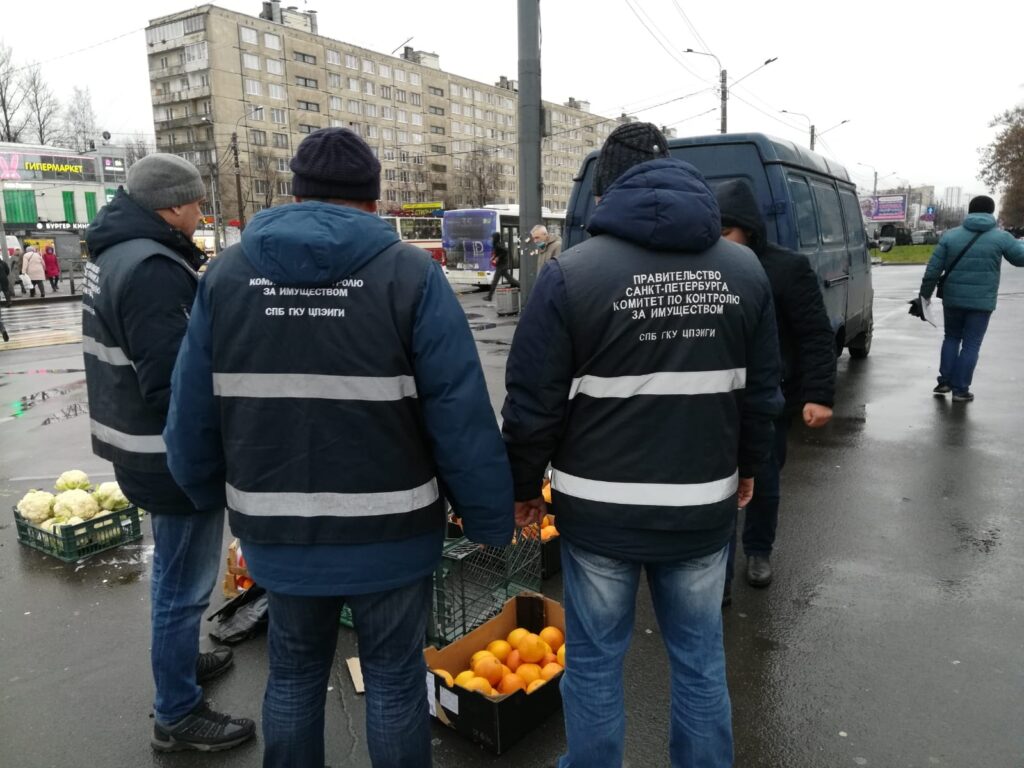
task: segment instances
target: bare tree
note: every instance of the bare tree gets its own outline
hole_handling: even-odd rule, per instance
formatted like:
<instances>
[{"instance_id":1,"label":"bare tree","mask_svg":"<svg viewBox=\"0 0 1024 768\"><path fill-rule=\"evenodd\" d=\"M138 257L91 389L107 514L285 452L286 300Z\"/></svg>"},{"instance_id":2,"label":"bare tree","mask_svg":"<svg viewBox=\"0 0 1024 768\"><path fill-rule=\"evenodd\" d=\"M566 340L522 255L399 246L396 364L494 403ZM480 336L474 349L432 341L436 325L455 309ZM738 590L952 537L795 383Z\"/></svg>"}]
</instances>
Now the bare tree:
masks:
<instances>
[{"instance_id":1,"label":"bare tree","mask_svg":"<svg viewBox=\"0 0 1024 768\"><path fill-rule=\"evenodd\" d=\"M0 42L0 141L19 143L28 123L29 115L25 105L27 95L24 85L24 77L14 62L12 48Z\"/></svg>"},{"instance_id":2,"label":"bare tree","mask_svg":"<svg viewBox=\"0 0 1024 768\"><path fill-rule=\"evenodd\" d=\"M89 89L75 86L72 93L72 97L65 110L65 123L67 138L70 147L79 152L87 151L97 132L97 123L91 100L91 95Z\"/></svg>"},{"instance_id":3,"label":"bare tree","mask_svg":"<svg viewBox=\"0 0 1024 768\"><path fill-rule=\"evenodd\" d=\"M253 198L255 203L264 207L269 207L273 206L275 198L279 196L277 192L278 182L284 179L277 169L277 158L267 151L257 151L253 152L252 182Z\"/></svg>"},{"instance_id":4,"label":"bare tree","mask_svg":"<svg viewBox=\"0 0 1024 768\"><path fill-rule=\"evenodd\" d=\"M26 93L26 104L29 114L29 126L35 139L43 146L59 140L61 131L60 104L41 74L40 65L34 64L25 72L23 85Z\"/></svg>"},{"instance_id":5,"label":"bare tree","mask_svg":"<svg viewBox=\"0 0 1024 768\"><path fill-rule=\"evenodd\" d=\"M125 147L126 168L130 167L136 162L149 154L152 145L148 141L142 133L136 133L126 142Z\"/></svg>"},{"instance_id":6,"label":"bare tree","mask_svg":"<svg viewBox=\"0 0 1024 768\"><path fill-rule=\"evenodd\" d=\"M501 165L493 159L491 152L487 150L475 150L463 158L461 170L456 173L457 183L463 200L469 205L475 207L481 207L494 201L499 190Z\"/></svg>"}]
</instances>

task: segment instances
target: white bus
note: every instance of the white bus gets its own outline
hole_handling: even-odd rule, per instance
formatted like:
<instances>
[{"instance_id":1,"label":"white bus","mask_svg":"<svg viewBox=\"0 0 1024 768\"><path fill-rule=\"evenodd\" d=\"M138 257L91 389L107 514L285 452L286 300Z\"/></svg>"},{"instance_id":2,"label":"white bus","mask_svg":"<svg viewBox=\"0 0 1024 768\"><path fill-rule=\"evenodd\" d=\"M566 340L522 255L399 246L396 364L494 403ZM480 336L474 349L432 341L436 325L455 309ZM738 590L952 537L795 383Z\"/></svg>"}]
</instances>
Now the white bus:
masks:
<instances>
[{"instance_id":1,"label":"white bus","mask_svg":"<svg viewBox=\"0 0 1024 768\"><path fill-rule=\"evenodd\" d=\"M380 217L388 222L396 230L402 241L415 245L429 252L434 259L443 265L444 253L442 246L442 218L437 216L410 216L386 214Z\"/></svg>"},{"instance_id":2,"label":"white bus","mask_svg":"<svg viewBox=\"0 0 1024 768\"><path fill-rule=\"evenodd\" d=\"M491 235L499 231L512 259L513 275L517 277L520 257L525 254L536 252L527 232L519 235L519 205L488 205L483 208L448 210L442 216L442 242L444 253L442 264L450 284L483 287L489 286L494 276L494 267L490 264L493 255ZM553 212L543 207L541 221L552 235L561 235L566 212Z\"/></svg>"}]
</instances>

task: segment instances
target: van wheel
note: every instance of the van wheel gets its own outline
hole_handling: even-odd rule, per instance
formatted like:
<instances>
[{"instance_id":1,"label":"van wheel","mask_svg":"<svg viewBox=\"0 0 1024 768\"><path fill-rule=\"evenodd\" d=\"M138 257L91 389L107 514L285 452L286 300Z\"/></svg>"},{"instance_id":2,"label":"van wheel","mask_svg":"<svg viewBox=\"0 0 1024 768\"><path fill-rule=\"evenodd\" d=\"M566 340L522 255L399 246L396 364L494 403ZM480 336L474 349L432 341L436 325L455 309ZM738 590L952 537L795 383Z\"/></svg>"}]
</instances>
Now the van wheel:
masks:
<instances>
[{"instance_id":1,"label":"van wheel","mask_svg":"<svg viewBox=\"0 0 1024 768\"><path fill-rule=\"evenodd\" d=\"M855 359L864 359L868 357L871 348L873 333L873 325L869 325L868 329L853 339L848 346L851 357Z\"/></svg>"}]
</instances>

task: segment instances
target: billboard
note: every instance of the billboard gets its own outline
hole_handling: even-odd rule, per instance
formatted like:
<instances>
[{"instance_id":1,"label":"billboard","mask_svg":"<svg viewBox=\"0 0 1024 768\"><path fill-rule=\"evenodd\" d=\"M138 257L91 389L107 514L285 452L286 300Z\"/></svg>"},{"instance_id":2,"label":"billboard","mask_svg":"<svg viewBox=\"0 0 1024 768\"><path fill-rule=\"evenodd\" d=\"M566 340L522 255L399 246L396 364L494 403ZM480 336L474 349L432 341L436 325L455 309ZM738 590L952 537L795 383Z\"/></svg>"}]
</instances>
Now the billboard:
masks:
<instances>
[{"instance_id":1,"label":"billboard","mask_svg":"<svg viewBox=\"0 0 1024 768\"><path fill-rule=\"evenodd\" d=\"M98 181L95 159L76 155L54 154L39 154L15 152L0 152L0 180L25 181L42 180L65 181Z\"/></svg>"},{"instance_id":2,"label":"billboard","mask_svg":"<svg viewBox=\"0 0 1024 768\"><path fill-rule=\"evenodd\" d=\"M863 217L867 222L905 222L907 217L907 195L882 195L878 196L867 196L859 198Z\"/></svg>"}]
</instances>

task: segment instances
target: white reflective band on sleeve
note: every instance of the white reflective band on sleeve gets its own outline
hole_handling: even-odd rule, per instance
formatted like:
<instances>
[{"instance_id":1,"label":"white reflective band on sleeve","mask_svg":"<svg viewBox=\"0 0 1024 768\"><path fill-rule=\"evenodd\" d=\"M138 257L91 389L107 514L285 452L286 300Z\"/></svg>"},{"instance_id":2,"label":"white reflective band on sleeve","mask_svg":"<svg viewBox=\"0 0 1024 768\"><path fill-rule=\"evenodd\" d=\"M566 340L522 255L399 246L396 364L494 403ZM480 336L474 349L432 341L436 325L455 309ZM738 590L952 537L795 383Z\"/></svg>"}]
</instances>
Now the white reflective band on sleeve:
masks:
<instances>
[{"instance_id":1,"label":"white reflective band on sleeve","mask_svg":"<svg viewBox=\"0 0 1024 768\"><path fill-rule=\"evenodd\" d=\"M296 398L369 401L392 401L418 396L413 376L375 377L294 374L222 373L213 373L214 395L224 397L279 398Z\"/></svg>"},{"instance_id":2,"label":"white reflective band on sleeve","mask_svg":"<svg viewBox=\"0 0 1024 768\"><path fill-rule=\"evenodd\" d=\"M93 355L98 359L109 364L117 366L128 366L133 364L128 358L120 347L109 347L102 344L94 338L84 335L82 340L84 353Z\"/></svg>"},{"instance_id":3,"label":"white reflective band on sleeve","mask_svg":"<svg viewBox=\"0 0 1024 768\"><path fill-rule=\"evenodd\" d=\"M440 497L435 477L426 483L410 490L370 493L351 493L251 492L242 491L226 484L226 496L229 507L238 512L255 517L278 516L320 517L368 517L411 512L434 503Z\"/></svg>"},{"instance_id":4,"label":"white reflective band on sleeve","mask_svg":"<svg viewBox=\"0 0 1024 768\"><path fill-rule=\"evenodd\" d=\"M600 377L588 375L573 380L569 396L571 400L579 393L596 398L625 398L641 395L693 395L727 393L745 387L746 368L692 372L659 372L642 375L611 377Z\"/></svg>"},{"instance_id":5,"label":"white reflective band on sleeve","mask_svg":"<svg viewBox=\"0 0 1024 768\"><path fill-rule=\"evenodd\" d=\"M100 440L115 447L129 452L151 454L166 453L166 447L162 435L134 435L122 432L102 424L95 420L90 420L92 434Z\"/></svg>"},{"instance_id":6,"label":"white reflective band on sleeve","mask_svg":"<svg viewBox=\"0 0 1024 768\"><path fill-rule=\"evenodd\" d=\"M592 480L571 475L559 470L552 470L552 489L573 497L601 502L632 505L647 505L673 507L694 506L718 503L735 494L738 488L738 471L726 478L705 483L687 484L622 483Z\"/></svg>"}]
</instances>

